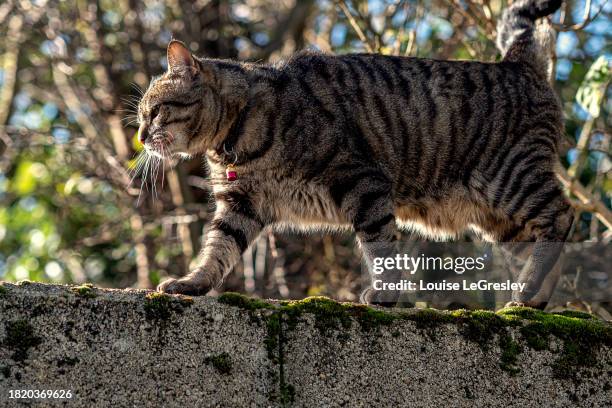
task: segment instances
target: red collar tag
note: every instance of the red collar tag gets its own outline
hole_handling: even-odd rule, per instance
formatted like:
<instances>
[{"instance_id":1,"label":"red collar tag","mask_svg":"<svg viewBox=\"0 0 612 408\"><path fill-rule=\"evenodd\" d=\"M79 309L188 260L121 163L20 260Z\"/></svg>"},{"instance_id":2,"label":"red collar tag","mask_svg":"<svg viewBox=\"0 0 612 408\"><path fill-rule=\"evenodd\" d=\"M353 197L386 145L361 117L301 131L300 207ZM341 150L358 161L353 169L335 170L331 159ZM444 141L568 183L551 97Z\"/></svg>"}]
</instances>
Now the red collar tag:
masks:
<instances>
[{"instance_id":1,"label":"red collar tag","mask_svg":"<svg viewBox=\"0 0 612 408\"><path fill-rule=\"evenodd\" d=\"M226 167L226 177L228 181L235 181L237 178L237 172L236 172L233 164L231 164Z\"/></svg>"}]
</instances>

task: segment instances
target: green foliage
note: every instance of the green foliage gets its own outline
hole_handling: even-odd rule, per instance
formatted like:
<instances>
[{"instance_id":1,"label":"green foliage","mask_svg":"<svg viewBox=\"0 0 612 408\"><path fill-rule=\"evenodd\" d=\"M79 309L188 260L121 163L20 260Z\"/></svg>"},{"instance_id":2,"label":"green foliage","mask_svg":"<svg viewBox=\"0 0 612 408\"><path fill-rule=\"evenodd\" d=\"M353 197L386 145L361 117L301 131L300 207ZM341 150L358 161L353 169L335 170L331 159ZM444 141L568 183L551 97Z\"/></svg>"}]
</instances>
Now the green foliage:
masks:
<instances>
[{"instance_id":1,"label":"green foliage","mask_svg":"<svg viewBox=\"0 0 612 408\"><path fill-rule=\"evenodd\" d=\"M117 216L121 212L115 195L109 184L82 175L78 170L70 168L69 163L62 159L56 147L43 148L33 148L17 157L17 163L13 172L4 185L4 197L0 185L0 199L4 199L7 205L0 207L0 230L5 231L0 237L0 254L8 254L7 258L0 257L0 261L7 261L4 279L10 280L30 279L35 281L72 282L75 276L81 277L85 272L92 280L101 281L106 272L117 267L123 261L130 269L134 263L128 249L121 252L121 237L128 226L122 218ZM100 240L100 232L107 226L115 226L119 235ZM94 242L99 240L101 244L83 245L83 240ZM78 252L71 248L81 248Z\"/></svg>"},{"instance_id":2,"label":"green foliage","mask_svg":"<svg viewBox=\"0 0 612 408\"><path fill-rule=\"evenodd\" d=\"M606 56L601 55L591 66L576 95L576 100L594 119L600 115L600 109L602 101L605 95L607 85L610 81L611 73L610 66L611 62Z\"/></svg>"}]
</instances>

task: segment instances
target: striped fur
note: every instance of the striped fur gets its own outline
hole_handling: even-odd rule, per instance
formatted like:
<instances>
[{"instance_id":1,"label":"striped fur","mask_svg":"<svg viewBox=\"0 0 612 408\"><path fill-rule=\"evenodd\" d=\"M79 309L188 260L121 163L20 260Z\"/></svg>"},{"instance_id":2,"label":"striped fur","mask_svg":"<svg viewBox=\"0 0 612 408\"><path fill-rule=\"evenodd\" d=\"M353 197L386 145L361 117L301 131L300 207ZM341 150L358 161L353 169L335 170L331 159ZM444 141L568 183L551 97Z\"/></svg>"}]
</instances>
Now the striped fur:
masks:
<instances>
[{"instance_id":1,"label":"striped fur","mask_svg":"<svg viewBox=\"0 0 612 408\"><path fill-rule=\"evenodd\" d=\"M455 237L469 228L479 232L486 240L504 242L563 242L572 221L572 213L554 175L563 128L561 104L537 67L520 59L506 43L507 58L498 63L448 61L363 54L335 56L304 52L278 65L264 65L194 58L178 41L169 45L170 69L152 84L140 104L141 131L151 151L161 143L171 154L204 155L208 162L217 210L207 233L199 267L182 279L163 282L158 289L170 293L203 294L219 284L263 228L354 230L367 258L372 256L377 243L392 249L399 228L413 228L434 239ZM516 294L516 302L544 303L551 293L537 293L558 255L558 250L539 250L535 269L519 278L528 283L528 293ZM226 165L234 163L239 179L229 183L225 176Z\"/></svg>"}]
</instances>

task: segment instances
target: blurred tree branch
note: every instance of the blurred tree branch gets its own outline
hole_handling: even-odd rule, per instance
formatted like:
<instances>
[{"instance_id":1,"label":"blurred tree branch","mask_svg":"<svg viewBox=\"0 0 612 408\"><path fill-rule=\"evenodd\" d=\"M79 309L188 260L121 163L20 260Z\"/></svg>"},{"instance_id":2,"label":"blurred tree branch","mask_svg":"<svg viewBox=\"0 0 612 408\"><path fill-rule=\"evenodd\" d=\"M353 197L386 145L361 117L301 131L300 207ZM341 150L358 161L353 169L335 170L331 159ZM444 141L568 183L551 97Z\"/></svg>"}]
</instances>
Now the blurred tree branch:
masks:
<instances>
[{"instance_id":1,"label":"blurred tree branch","mask_svg":"<svg viewBox=\"0 0 612 408\"><path fill-rule=\"evenodd\" d=\"M22 32L23 17L19 15L14 15L9 19L7 35L5 38L5 52L3 56L3 64L2 68L3 76L3 82L0 94L0 125L5 125L9 117L16 81L19 54Z\"/></svg>"},{"instance_id":2,"label":"blurred tree branch","mask_svg":"<svg viewBox=\"0 0 612 408\"><path fill-rule=\"evenodd\" d=\"M294 48L298 50L304 47L303 39L306 28L307 19L311 16L314 6L315 0L302 0L296 2L295 6L288 11L284 19L281 21L273 32L270 40L264 48L253 57L254 60L266 60L274 53L283 47L287 41L293 41L295 44Z\"/></svg>"}]
</instances>

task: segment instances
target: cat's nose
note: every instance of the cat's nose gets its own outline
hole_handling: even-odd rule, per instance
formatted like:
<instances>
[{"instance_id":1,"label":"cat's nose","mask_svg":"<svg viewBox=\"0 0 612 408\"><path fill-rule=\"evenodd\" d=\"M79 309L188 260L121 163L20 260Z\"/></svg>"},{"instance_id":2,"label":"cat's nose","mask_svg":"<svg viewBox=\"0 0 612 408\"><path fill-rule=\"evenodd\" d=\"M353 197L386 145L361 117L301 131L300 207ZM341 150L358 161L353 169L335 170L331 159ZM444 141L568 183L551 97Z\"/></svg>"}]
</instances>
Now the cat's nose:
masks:
<instances>
[{"instance_id":1,"label":"cat's nose","mask_svg":"<svg viewBox=\"0 0 612 408\"><path fill-rule=\"evenodd\" d=\"M139 137L139 141L143 144L145 143L148 138L149 135L147 126L146 125L142 125L144 126L141 126L138 133Z\"/></svg>"}]
</instances>

